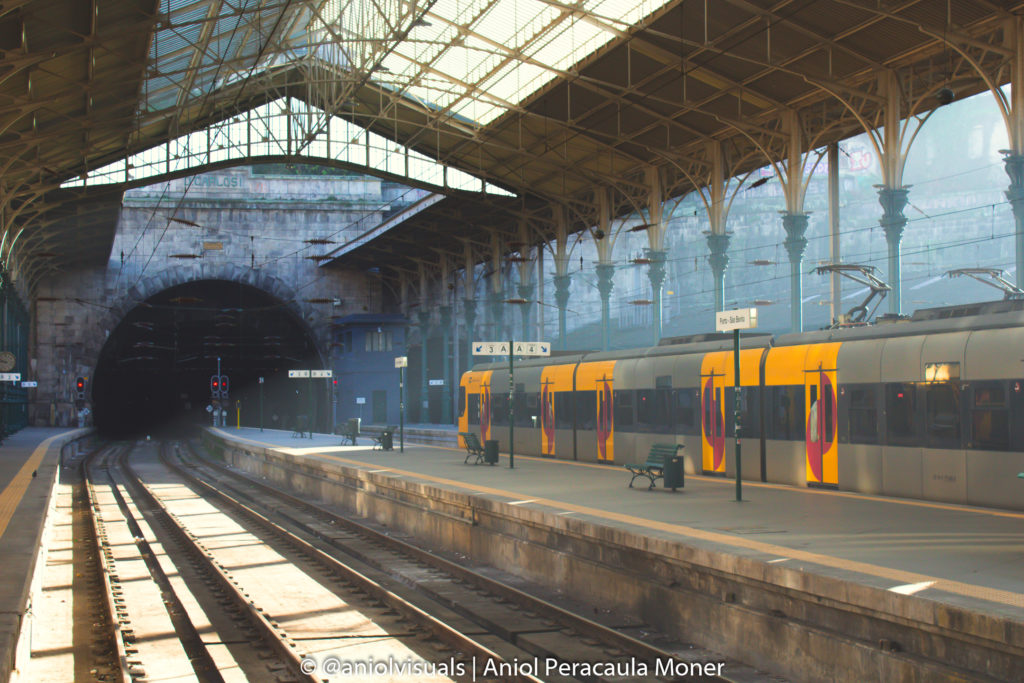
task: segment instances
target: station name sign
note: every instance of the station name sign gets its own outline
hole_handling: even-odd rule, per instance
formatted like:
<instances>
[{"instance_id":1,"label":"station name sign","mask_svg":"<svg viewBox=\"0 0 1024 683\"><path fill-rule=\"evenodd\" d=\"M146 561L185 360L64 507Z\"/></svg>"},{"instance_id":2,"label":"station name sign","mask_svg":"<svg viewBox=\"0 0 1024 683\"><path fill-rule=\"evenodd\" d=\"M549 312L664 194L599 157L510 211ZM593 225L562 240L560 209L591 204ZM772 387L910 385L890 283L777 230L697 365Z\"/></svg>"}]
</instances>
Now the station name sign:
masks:
<instances>
[{"instance_id":1,"label":"station name sign","mask_svg":"<svg viewBox=\"0 0 1024 683\"><path fill-rule=\"evenodd\" d=\"M745 308L726 311L720 311L716 312L716 330L720 332L724 332L742 329L751 329L757 327L757 308Z\"/></svg>"}]
</instances>

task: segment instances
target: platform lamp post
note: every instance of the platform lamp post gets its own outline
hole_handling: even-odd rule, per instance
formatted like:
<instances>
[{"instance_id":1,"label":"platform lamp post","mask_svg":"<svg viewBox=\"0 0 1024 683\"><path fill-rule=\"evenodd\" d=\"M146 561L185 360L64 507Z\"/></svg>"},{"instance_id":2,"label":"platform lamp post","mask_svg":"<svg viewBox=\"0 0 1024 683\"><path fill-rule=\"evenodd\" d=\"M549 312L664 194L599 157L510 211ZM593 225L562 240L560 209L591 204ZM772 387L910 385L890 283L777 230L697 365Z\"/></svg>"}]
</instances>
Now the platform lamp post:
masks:
<instances>
[{"instance_id":1,"label":"platform lamp post","mask_svg":"<svg viewBox=\"0 0 1024 683\"><path fill-rule=\"evenodd\" d=\"M395 368L400 370L399 379L400 419L400 453L404 453L404 370L408 364L408 360L407 356L395 357Z\"/></svg>"},{"instance_id":2,"label":"platform lamp post","mask_svg":"<svg viewBox=\"0 0 1024 683\"><path fill-rule=\"evenodd\" d=\"M722 332L732 331L734 344L734 387L735 463L736 475L735 488L736 502L742 502L741 465L741 411L740 352L740 329L751 329L757 327L757 308L750 308L716 312L716 330Z\"/></svg>"},{"instance_id":3,"label":"platform lamp post","mask_svg":"<svg viewBox=\"0 0 1024 683\"><path fill-rule=\"evenodd\" d=\"M258 379L259 391L259 419L260 431L263 432L264 430L263 422L264 418L263 399L263 391L264 377L260 376Z\"/></svg>"}]
</instances>

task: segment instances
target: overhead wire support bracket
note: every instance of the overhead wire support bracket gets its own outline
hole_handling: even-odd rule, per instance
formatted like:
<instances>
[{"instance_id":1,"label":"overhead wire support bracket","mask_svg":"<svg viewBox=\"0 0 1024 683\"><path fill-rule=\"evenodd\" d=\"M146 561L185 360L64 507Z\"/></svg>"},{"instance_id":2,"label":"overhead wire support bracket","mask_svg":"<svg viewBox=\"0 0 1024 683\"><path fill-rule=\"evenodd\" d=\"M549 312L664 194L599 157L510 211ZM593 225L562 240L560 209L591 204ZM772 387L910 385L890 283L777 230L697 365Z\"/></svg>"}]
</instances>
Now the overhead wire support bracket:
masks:
<instances>
[{"instance_id":1,"label":"overhead wire support bracket","mask_svg":"<svg viewBox=\"0 0 1024 683\"><path fill-rule=\"evenodd\" d=\"M858 305L850 309L845 316L847 323L865 323L874 313L892 287L874 275L876 268L872 266L853 264L827 264L816 268L815 273L820 274L826 274L837 273L870 289L868 296ZM876 296L878 298L869 314L868 306Z\"/></svg>"},{"instance_id":2,"label":"overhead wire support bracket","mask_svg":"<svg viewBox=\"0 0 1024 683\"><path fill-rule=\"evenodd\" d=\"M1024 299L1024 291L1002 277L1004 271L1000 269L978 267L974 268L963 268L947 271L946 275L951 278L965 275L987 285L998 289L1003 292L1003 300L1019 300Z\"/></svg>"}]
</instances>

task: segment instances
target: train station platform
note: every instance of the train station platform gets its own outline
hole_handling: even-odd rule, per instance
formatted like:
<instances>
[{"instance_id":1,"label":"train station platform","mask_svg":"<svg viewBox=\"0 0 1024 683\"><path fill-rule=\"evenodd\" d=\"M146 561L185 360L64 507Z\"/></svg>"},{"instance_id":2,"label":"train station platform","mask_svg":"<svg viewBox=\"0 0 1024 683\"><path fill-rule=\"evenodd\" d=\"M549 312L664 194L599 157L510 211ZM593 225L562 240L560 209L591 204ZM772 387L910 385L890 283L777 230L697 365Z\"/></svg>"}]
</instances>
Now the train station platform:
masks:
<instances>
[{"instance_id":1,"label":"train station platform","mask_svg":"<svg viewBox=\"0 0 1024 683\"><path fill-rule=\"evenodd\" d=\"M92 429L68 429L27 427L6 438L0 446L0 559L0 658L0 681L6 681L17 661L28 657L28 638L19 638L31 613L31 596L33 592L33 576L43 548L44 531L63 450L75 441L89 434Z\"/></svg>"},{"instance_id":2,"label":"train station platform","mask_svg":"<svg viewBox=\"0 0 1024 683\"><path fill-rule=\"evenodd\" d=\"M852 607L860 613L886 614L903 623L962 632L965 638L993 637L1024 653L1024 515L1020 512L743 481L742 502L736 503L734 480L687 475L684 488L676 492L659 487L648 492L645 480L629 489L630 474L622 467L515 455L513 470L504 452L497 466L465 464L463 449L406 442L404 454L394 451L372 450L370 439L355 446L340 446L338 437L323 434L300 440L285 432L242 428L208 431L254 454L282 453L290 463L319 463L376 482L381 477L426 487L442 502L449 494L474 498L482 508L514 510L525 530L546 524L549 541L567 552L570 545L561 535L587 535L593 544L615 547L614 558L624 545L706 569L716 576L727 575L816 597L822 603ZM509 553L509 562L530 562L531 552ZM745 600L725 591L724 602ZM878 638L879 647L893 647L887 638Z\"/></svg>"}]
</instances>

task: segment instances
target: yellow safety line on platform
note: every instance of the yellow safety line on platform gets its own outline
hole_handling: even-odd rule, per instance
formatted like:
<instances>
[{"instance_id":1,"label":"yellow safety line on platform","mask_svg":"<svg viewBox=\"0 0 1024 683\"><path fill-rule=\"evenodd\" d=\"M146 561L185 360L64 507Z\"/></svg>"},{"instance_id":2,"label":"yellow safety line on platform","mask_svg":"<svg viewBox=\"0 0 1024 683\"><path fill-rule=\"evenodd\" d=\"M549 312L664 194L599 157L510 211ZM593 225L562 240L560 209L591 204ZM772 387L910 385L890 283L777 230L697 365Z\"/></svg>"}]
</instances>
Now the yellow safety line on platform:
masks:
<instances>
[{"instance_id":1,"label":"yellow safety line on platform","mask_svg":"<svg viewBox=\"0 0 1024 683\"><path fill-rule=\"evenodd\" d=\"M551 499L535 498L534 503L654 530L686 536L705 541L738 547L763 553L848 571L852 571L894 581L897 586L927 582L935 582L929 590L938 590L1024 608L1024 594L980 586L892 568L810 552L736 536L703 530L683 525L657 521ZM393 473L517 500L530 498L529 494L479 485L396 468L384 467ZM380 463L371 463L324 453L320 457L355 466L381 468ZM229 436L272 448L288 448L275 444L260 442L235 435ZM802 492L799 488L779 487L788 490ZM907 501L893 501L880 499L885 502L909 503ZM972 511L972 509L951 507L950 509ZM831 495L837 492L823 492Z\"/></svg>"},{"instance_id":2,"label":"yellow safety line on platform","mask_svg":"<svg viewBox=\"0 0 1024 683\"><path fill-rule=\"evenodd\" d=\"M657 521L551 499L537 498L530 501L536 504L589 515L659 531L667 532L703 540L848 571L853 571L895 581L897 586L926 582L934 582L930 589L941 590L965 596L1024 608L1024 594L965 583L917 573L780 546L737 536L707 531L683 525ZM479 492L521 500L529 495L524 493L482 486L395 468L388 468L393 473L473 490ZM367 466L368 463L323 453L322 457L357 466Z\"/></svg>"},{"instance_id":3,"label":"yellow safety line on platform","mask_svg":"<svg viewBox=\"0 0 1024 683\"><path fill-rule=\"evenodd\" d=\"M14 513L32 480L32 472L36 471L46 454L50 444L56 439L66 434L58 434L46 439L38 445L14 477L0 494L0 537L2 537Z\"/></svg>"}]
</instances>

